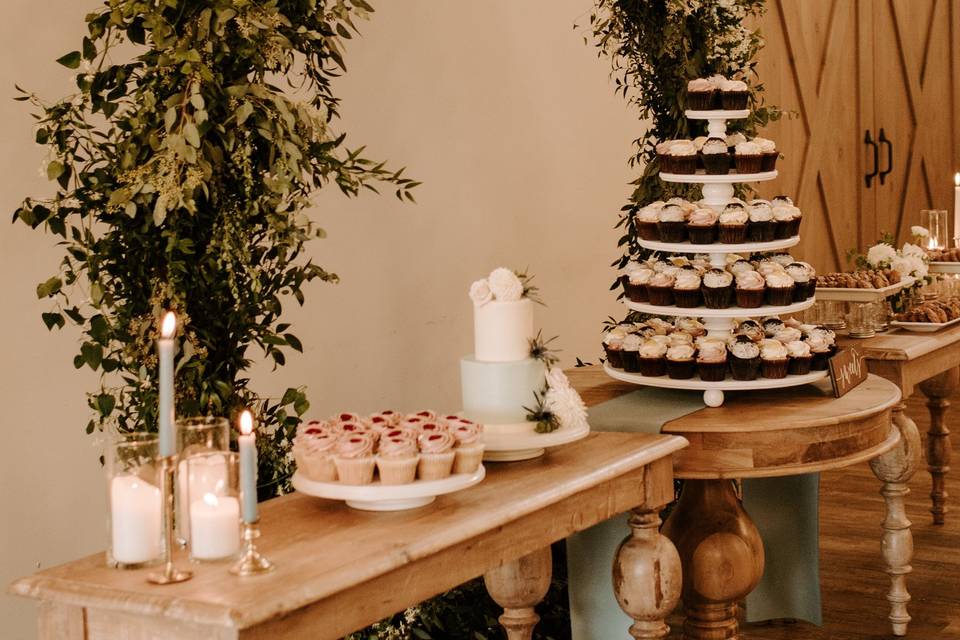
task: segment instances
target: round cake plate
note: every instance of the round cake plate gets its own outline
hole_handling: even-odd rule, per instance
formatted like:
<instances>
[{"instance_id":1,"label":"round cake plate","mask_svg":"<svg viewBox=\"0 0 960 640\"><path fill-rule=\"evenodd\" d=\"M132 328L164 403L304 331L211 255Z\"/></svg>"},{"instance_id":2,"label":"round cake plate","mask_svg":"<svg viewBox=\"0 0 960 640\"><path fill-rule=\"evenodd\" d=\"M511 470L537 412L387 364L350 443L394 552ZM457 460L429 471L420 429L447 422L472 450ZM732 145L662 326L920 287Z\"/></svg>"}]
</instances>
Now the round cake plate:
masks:
<instances>
[{"instance_id":1,"label":"round cake plate","mask_svg":"<svg viewBox=\"0 0 960 640\"><path fill-rule=\"evenodd\" d=\"M772 171L744 174L732 173L715 175L702 173L688 174L659 173L659 178L666 182L679 183L706 184L730 184L768 181L776 179L778 175L778 171L774 170Z\"/></svg>"},{"instance_id":2,"label":"round cake plate","mask_svg":"<svg viewBox=\"0 0 960 640\"><path fill-rule=\"evenodd\" d=\"M484 433L485 452L484 450L484 461L503 462L527 460L539 457L545 453L545 449L571 443L584 438L590 433L589 425L579 428L562 428L550 433L496 434Z\"/></svg>"},{"instance_id":3,"label":"round cake plate","mask_svg":"<svg viewBox=\"0 0 960 640\"><path fill-rule=\"evenodd\" d=\"M674 306L661 306L644 303L638 303L625 299L624 304L632 310L647 314L680 317L720 318L744 318L785 315L800 312L813 306L816 301L816 295L802 302L784 306L763 306L752 309L737 307L732 307L725 309L709 309L702 306L691 308L682 308Z\"/></svg>"},{"instance_id":4,"label":"round cake plate","mask_svg":"<svg viewBox=\"0 0 960 640\"><path fill-rule=\"evenodd\" d=\"M384 485L377 481L368 485L349 485L336 482L320 482L309 480L298 472L293 474L292 483L295 489L302 493L317 497L345 501L347 505L355 509L369 511L394 511L411 509L427 505L434 501L436 496L456 492L478 484L485 476L485 468L481 465L473 474L455 474L440 480L418 480L408 484L398 485Z\"/></svg>"},{"instance_id":5,"label":"round cake plate","mask_svg":"<svg viewBox=\"0 0 960 640\"><path fill-rule=\"evenodd\" d=\"M673 253L702 253L706 254L717 253L729 254L734 253L738 254L760 252L770 252L793 247L800 242L800 236L794 236L789 238L767 242L732 244L715 243L711 244L671 243L639 239L637 243L644 248L654 251Z\"/></svg>"},{"instance_id":6,"label":"round cake plate","mask_svg":"<svg viewBox=\"0 0 960 640\"><path fill-rule=\"evenodd\" d=\"M960 274L960 262L929 262L929 270L931 273Z\"/></svg>"},{"instance_id":7,"label":"round cake plate","mask_svg":"<svg viewBox=\"0 0 960 640\"><path fill-rule=\"evenodd\" d=\"M697 390L704 390L704 403L711 407L717 407L722 405L724 400L724 391L744 391L793 387L820 381L829 375L828 371L814 371L805 375L792 375L779 379L772 379L762 378L751 381L726 380L717 382L708 382L697 379L681 380L672 379L666 376L656 377L650 377L635 373L631 373L616 369L605 363L604 370L611 377L622 381L640 385L662 388Z\"/></svg>"},{"instance_id":8,"label":"round cake plate","mask_svg":"<svg viewBox=\"0 0 960 640\"><path fill-rule=\"evenodd\" d=\"M697 120L729 120L744 119L749 117L751 113L749 109L737 110L727 110L720 109L716 110L685 110L685 118Z\"/></svg>"}]
</instances>

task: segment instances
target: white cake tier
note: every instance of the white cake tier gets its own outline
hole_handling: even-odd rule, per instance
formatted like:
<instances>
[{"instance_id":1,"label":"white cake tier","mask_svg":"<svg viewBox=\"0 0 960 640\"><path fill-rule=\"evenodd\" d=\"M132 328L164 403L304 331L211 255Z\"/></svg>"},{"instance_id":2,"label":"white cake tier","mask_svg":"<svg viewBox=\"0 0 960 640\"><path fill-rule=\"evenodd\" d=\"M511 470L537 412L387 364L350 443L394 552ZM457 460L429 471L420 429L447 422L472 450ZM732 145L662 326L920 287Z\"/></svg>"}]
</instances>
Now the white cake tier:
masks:
<instances>
[{"instance_id":1,"label":"white cake tier","mask_svg":"<svg viewBox=\"0 0 960 640\"><path fill-rule=\"evenodd\" d=\"M508 302L492 301L480 306L474 306L474 330L475 344L474 359L484 362L513 362L530 358L530 341L534 336L533 300L523 299L518 301Z\"/></svg>"},{"instance_id":2,"label":"white cake tier","mask_svg":"<svg viewBox=\"0 0 960 640\"><path fill-rule=\"evenodd\" d=\"M545 383L545 367L543 362L530 358L512 362L484 362L471 357L463 357L461 361L461 377L463 412L466 417L494 429L499 425L506 429L514 429L516 433L524 432L528 411L523 407L534 408L537 402L535 393L542 391Z\"/></svg>"}]
</instances>

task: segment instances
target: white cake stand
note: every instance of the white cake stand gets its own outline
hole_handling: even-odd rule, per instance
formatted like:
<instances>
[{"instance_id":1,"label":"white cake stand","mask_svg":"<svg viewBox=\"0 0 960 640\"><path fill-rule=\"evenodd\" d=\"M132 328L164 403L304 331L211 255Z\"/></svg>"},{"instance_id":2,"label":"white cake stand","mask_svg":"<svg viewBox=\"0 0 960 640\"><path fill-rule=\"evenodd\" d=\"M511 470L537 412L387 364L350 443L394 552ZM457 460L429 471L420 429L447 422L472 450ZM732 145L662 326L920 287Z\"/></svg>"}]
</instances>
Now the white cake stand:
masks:
<instances>
[{"instance_id":1,"label":"white cake stand","mask_svg":"<svg viewBox=\"0 0 960 640\"><path fill-rule=\"evenodd\" d=\"M755 252L771 252L789 248L799 244L800 240L799 236L767 242L727 244L720 243L702 244L693 244L689 242L677 243L671 243L639 239L638 244L646 249L666 253L711 254L716 253L725 255L733 253L738 254L749 254Z\"/></svg>"},{"instance_id":2,"label":"white cake stand","mask_svg":"<svg viewBox=\"0 0 960 640\"><path fill-rule=\"evenodd\" d=\"M544 455L546 449L571 443L584 438L590 433L589 425L581 428L562 428L550 433L538 433L534 431L523 433L496 433L484 432L484 439L485 449L483 458L485 461L500 462L518 461L532 459Z\"/></svg>"},{"instance_id":3,"label":"white cake stand","mask_svg":"<svg viewBox=\"0 0 960 640\"><path fill-rule=\"evenodd\" d=\"M368 485L349 485L336 482L319 482L308 480L299 472L293 473L292 482L295 489L302 493L317 497L345 501L347 505L355 509L370 511L392 511L412 509L429 504L435 500L436 496L456 492L478 484L485 476L485 468L481 464L475 473L469 474L455 474L440 480L418 480L408 484L398 485L384 485L377 481Z\"/></svg>"},{"instance_id":4,"label":"white cake stand","mask_svg":"<svg viewBox=\"0 0 960 640\"><path fill-rule=\"evenodd\" d=\"M960 274L960 262L929 262L929 270L931 273Z\"/></svg>"}]
</instances>

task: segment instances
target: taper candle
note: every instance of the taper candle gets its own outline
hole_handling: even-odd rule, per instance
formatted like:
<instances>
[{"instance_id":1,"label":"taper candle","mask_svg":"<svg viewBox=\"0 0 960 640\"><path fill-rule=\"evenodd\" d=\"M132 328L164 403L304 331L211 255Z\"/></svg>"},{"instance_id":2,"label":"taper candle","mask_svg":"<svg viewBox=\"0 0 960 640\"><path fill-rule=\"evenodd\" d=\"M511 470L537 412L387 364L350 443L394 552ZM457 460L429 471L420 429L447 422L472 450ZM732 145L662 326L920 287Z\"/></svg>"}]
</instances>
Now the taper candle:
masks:
<instances>
[{"instance_id":1,"label":"taper candle","mask_svg":"<svg viewBox=\"0 0 960 640\"><path fill-rule=\"evenodd\" d=\"M174 342L173 338L176 328L176 316L172 311L166 313L162 322L160 338L157 343L159 363L159 406L158 417L159 439L159 456L164 457L175 455L175 441L173 429L175 408L174 403L174 372L173 368Z\"/></svg>"},{"instance_id":2,"label":"taper candle","mask_svg":"<svg viewBox=\"0 0 960 640\"><path fill-rule=\"evenodd\" d=\"M238 437L239 449L240 473L243 521L248 524L256 522L258 518L256 485L257 477L257 455L255 437L253 430L253 416L249 410L244 410L241 414L239 420L240 430L242 435Z\"/></svg>"}]
</instances>

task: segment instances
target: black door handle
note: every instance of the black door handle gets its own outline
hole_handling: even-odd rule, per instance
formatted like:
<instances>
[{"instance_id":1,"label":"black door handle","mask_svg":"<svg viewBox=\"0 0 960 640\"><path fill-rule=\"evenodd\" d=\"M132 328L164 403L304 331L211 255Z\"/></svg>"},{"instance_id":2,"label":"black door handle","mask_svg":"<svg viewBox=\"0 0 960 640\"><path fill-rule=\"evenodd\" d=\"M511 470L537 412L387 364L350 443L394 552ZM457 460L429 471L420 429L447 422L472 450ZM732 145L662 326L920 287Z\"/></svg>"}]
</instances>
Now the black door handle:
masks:
<instances>
[{"instance_id":1,"label":"black door handle","mask_svg":"<svg viewBox=\"0 0 960 640\"><path fill-rule=\"evenodd\" d=\"M892 142L886 138L885 133L882 127L879 132L878 143L887 145L887 168L884 170L879 172L879 179L882 186L885 182L885 178L893 169L893 161Z\"/></svg>"},{"instance_id":2,"label":"black door handle","mask_svg":"<svg viewBox=\"0 0 960 640\"><path fill-rule=\"evenodd\" d=\"M870 130L866 130L864 139L864 143L869 146L872 146L873 150L873 170L865 175L866 188L870 188L873 180L877 175L879 168L878 164L879 162L879 149L877 143L872 138Z\"/></svg>"}]
</instances>

